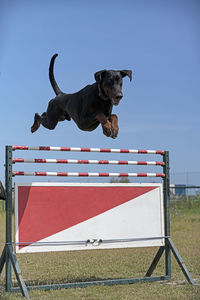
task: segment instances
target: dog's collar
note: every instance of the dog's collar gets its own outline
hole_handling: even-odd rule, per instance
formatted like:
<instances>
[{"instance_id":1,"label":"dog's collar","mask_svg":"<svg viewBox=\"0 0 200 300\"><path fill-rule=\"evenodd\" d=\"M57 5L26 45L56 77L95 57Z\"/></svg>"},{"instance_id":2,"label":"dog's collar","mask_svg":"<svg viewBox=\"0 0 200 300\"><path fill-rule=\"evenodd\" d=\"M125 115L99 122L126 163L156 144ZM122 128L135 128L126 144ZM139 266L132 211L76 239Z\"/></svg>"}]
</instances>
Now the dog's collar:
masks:
<instances>
[{"instance_id":1,"label":"dog's collar","mask_svg":"<svg viewBox=\"0 0 200 300\"><path fill-rule=\"evenodd\" d=\"M100 84L98 84L98 94L99 98L105 101L109 99L109 97L105 95L105 94L102 90L100 86Z\"/></svg>"}]
</instances>

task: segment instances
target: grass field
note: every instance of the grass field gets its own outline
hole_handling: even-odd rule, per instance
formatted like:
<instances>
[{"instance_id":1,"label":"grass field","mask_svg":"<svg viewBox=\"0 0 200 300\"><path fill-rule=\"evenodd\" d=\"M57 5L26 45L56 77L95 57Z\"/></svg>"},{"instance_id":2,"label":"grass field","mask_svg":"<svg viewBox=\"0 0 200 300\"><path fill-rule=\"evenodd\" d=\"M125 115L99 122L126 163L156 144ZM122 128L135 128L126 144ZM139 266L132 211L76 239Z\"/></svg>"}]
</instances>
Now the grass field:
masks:
<instances>
[{"instance_id":1,"label":"grass field","mask_svg":"<svg viewBox=\"0 0 200 300\"><path fill-rule=\"evenodd\" d=\"M100 299L105 300L120 299L124 300L133 299L157 300L160 299L183 299L187 300L194 299L200 299L200 198L187 202L181 201L171 204L171 236L196 284L195 286L191 286L187 282L174 258L172 256L172 279L170 282L140 283L128 285L108 286L97 286L84 288L55 290L47 291L30 291L30 296L32 300L66 299L81 300L87 299L91 300ZM157 248L141 248L136 249L99 250L85 251L63 252L18 255L17 257L22 271L23 277L28 284L39 284L60 283L78 281L106 279L118 278L143 277L155 255ZM24 299L20 293L5 293L4 286L4 270L0 278L0 299L4 300ZM0 211L0 255L3 249L5 238L5 213ZM161 259L153 275L164 275L164 258ZM15 274L12 281L16 284Z\"/></svg>"}]
</instances>

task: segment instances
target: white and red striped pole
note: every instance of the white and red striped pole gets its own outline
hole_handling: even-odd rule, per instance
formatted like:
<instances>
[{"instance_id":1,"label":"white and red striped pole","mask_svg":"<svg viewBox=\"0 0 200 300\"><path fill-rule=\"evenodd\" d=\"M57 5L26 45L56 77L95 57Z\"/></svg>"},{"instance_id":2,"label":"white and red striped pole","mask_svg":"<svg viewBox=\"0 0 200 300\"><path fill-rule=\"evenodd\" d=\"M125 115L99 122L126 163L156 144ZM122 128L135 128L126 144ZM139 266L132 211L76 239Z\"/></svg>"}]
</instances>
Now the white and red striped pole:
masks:
<instances>
[{"instance_id":1,"label":"white and red striped pole","mask_svg":"<svg viewBox=\"0 0 200 300\"><path fill-rule=\"evenodd\" d=\"M98 173L76 172L34 172L14 171L13 171L12 174L14 176L55 176L74 177L163 177L166 175L163 173L106 173L100 172Z\"/></svg>"},{"instance_id":2,"label":"white and red striped pole","mask_svg":"<svg viewBox=\"0 0 200 300\"><path fill-rule=\"evenodd\" d=\"M110 148L106 149L102 148L91 148L71 147L62 147L42 146L22 146L14 145L13 147L12 145L12 150L31 150L50 151L58 151L85 152L94 152L113 153L125 153L144 154L157 154L164 155L165 151L159 150L146 150L126 149L114 149Z\"/></svg>"},{"instance_id":3,"label":"white and red striped pole","mask_svg":"<svg viewBox=\"0 0 200 300\"><path fill-rule=\"evenodd\" d=\"M164 166L165 164L164 162L160 161L131 161L111 160L85 160L65 159L31 159L17 158L12 159L13 163L47 163L66 164L104 164L109 165L107 164L114 165L151 165Z\"/></svg>"}]
</instances>

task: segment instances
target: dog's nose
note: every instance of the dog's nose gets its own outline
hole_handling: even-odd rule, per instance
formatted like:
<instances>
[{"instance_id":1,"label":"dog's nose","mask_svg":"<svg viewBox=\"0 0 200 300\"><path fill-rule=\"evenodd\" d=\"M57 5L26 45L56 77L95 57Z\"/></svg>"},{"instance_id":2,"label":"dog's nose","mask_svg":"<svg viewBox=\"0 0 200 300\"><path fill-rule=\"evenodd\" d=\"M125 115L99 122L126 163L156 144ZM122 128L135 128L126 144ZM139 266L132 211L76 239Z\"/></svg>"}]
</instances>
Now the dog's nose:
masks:
<instances>
[{"instance_id":1,"label":"dog's nose","mask_svg":"<svg viewBox=\"0 0 200 300\"><path fill-rule=\"evenodd\" d=\"M121 100L123 96L122 92L121 94L120 92L116 97L117 100Z\"/></svg>"}]
</instances>

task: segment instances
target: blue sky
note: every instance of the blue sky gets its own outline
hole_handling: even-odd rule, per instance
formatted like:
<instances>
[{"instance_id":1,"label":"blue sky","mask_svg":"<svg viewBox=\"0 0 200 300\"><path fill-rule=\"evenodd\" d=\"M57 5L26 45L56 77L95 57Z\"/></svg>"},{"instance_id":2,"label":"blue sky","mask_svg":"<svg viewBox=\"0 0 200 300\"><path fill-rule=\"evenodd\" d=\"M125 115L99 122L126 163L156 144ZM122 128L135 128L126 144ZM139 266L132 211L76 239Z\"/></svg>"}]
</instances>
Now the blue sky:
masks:
<instances>
[{"instance_id":1,"label":"blue sky","mask_svg":"<svg viewBox=\"0 0 200 300\"><path fill-rule=\"evenodd\" d=\"M170 150L171 172L200 171L199 151L200 147L200 54L200 2L196 0L170 0L166 1L158 0L89 1L73 0L42 1L34 0L0 0L0 80L1 101L0 136L0 179L4 182L4 146L8 144L66 146L150 149ZM100 126L91 133L80 131L73 122L60 122L54 131L50 131L42 127L35 133L31 134L30 130L35 112L41 113L45 111L49 100L54 97L54 93L50 85L48 77L48 70L50 59L54 53L58 53L54 70L56 79L61 89L67 93L75 92L87 85L94 82L94 72L103 69L133 69L133 80L124 79L123 90L124 96L119 106L112 111L118 115L120 131L118 138L114 140L103 135ZM196 178L194 183L199 184L200 180ZM33 156L40 157L38 153Z\"/></svg>"}]
</instances>

